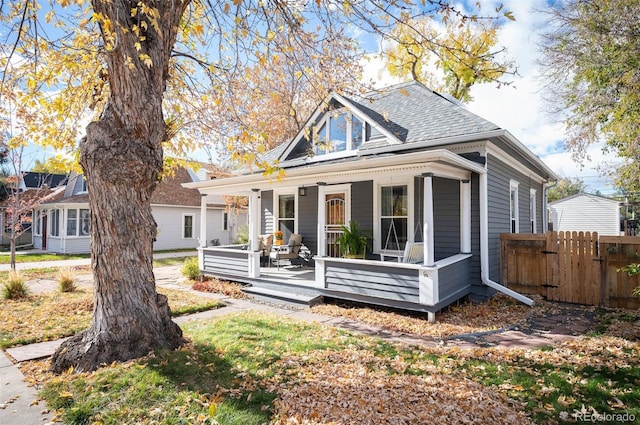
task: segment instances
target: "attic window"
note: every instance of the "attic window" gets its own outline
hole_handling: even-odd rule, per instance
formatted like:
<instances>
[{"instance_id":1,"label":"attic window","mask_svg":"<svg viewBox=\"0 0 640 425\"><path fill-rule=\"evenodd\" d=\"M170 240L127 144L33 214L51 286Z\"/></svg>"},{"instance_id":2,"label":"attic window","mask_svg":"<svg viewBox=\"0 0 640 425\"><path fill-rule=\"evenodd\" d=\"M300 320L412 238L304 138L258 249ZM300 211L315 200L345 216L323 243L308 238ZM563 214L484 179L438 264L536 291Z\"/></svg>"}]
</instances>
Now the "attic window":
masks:
<instances>
[{"instance_id":1,"label":"attic window","mask_svg":"<svg viewBox=\"0 0 640 425\"><path fill-rule=\"evenodd\" d=\"M324 155L336 152L342 152L355 151L361 146L365 136L365 124L351 113L343 109L341 110L330 112L322 122L315 137L314 151L316 155Z\"/></svg>"}]
</instances>

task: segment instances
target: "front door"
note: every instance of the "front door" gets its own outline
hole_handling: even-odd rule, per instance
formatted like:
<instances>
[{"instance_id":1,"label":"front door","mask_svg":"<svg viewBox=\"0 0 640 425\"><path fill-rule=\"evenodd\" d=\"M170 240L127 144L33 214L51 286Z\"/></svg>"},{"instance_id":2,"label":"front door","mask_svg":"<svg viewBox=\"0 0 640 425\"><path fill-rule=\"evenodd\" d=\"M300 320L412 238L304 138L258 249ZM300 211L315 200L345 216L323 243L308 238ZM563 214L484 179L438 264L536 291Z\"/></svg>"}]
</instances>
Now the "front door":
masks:
<instances>
[{"instance_id":1,"label":"front door","mask_svg":"<svg viewBox=\"0 0 640 425\"><path fill-rule=\"evenodd\" d=\"M336 243L339 237L342 233L342 227L348 224L350 220L350 189L343 187L335 187L330 190L325 190L324 199L324 214L325 218L324 229L325 251L326 255L332 257L340 257L341 255L339 244Z\"/></svg>"}]
</instances>

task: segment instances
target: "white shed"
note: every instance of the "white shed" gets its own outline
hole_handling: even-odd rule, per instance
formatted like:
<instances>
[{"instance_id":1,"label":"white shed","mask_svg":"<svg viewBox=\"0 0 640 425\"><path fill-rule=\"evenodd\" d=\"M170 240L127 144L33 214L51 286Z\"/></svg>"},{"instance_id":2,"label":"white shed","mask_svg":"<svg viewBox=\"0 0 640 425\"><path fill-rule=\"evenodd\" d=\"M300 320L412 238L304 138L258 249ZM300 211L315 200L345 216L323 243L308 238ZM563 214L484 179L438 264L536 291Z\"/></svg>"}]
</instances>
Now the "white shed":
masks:
<instances>
[{"instance_id":1,"label":"white shed","mask_svg":"<svg viewBox=\"0 0 640 425\"><path fill-rule=\"evenodd\" d=\"M620 235L620 202L616 200L595 195L582 193L552 202L548 204L549 210L549 219L553 226L553 230L558 231L583 231L596 232L600 235L616 236Z\"/></svg>"}]
</instances>

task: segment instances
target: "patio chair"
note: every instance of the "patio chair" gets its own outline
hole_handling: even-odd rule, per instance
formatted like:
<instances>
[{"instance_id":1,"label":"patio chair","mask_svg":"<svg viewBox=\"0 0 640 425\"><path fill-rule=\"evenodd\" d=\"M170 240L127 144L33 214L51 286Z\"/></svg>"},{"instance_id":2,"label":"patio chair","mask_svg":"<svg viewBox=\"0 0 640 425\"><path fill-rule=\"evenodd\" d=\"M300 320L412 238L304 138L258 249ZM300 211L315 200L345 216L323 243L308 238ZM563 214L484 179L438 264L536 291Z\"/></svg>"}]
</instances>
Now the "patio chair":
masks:
<instances>
[{"instance_id":1,"label":"patio chair","mask_svg":"<svg viewBox=\"0 0 640 425\"><path fill-rule=\"evenodd\" d=\"M299 259L299 254L302 243L302 235L298 234L292 234L289 239L288 245L284 246L274 246L270 254L270 260L271 264L275 263L279 271L279 269L281 260L289 260L293 266L294 262ZM297 265L300 265L299 261Z\"/></svg>"},{"instance_id":2,"label":"patio chair","mask_svg":"<svg viewBox=\"0 0 640 425\"><path fill-rule=\"evenodd\" d=\"M271 252L273 243L273 234L264 234L259 236L259 246L258 250L260 251L260 262L261 266L264 265L268 265L269 260L269 256Z\"/></svg>"},{"instance_id":3,"label":"patio chair","mask_svg":"<svg viewBox=\"0 0 640 425\"><path fill-rule=\"evenodd\" d=\"M402 259L401 263L409 263L413 264L422 263L424 260L424 243L420 242L407 242L405 246L405 250Z\"/></svg>"}]
</instances>

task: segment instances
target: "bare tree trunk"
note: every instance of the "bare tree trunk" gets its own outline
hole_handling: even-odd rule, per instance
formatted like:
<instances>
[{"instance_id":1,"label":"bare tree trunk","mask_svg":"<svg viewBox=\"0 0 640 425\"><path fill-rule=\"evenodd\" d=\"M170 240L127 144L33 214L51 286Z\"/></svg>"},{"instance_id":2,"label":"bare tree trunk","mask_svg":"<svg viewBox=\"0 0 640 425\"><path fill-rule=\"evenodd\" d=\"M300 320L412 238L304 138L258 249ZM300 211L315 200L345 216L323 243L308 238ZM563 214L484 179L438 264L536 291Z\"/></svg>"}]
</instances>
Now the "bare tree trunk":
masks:
<instances>
[{"instance_id":1,"label":"bare tree trunk","mask_svg":"<svg viewBox=\"0 0 640 425\"><path fill-rule=\"evenodd\" d=\"M12 227L12 231L10 241L10 267L11 271L15 271L16 269L16 239L14 236L13 225Z\"/></svg>"},{"instance_id":2,"label":"bare tree trunk","mask_svg":"<svg viewBox=\"0 0 640 425\"><path fill-rule=\"evenodd\" d=\"M158 10L158 31L149 23L145 40L136 48L140 40L127 28L136 23L131 17L131 10L137 6L139 0L92 0L94 10L108 17L116 30L117 42L107 57L108 71L111 94L108 104L99 121L89 124L86 137L80 145L80 160L87 181L91 214L91 248L94 279L94 309L92 326L66 342L54 354L50 370L59 373L71 367L81 371L94 370L102 364L141 357L156 349L175 349L184 343L181 330L171 319L166 297L156 292L152 261L152 244L157 230L150 204L150 197L157 184L163 161L161 144L168 137L161 107L171 50L175 42L179 20L189 1L147 1ZM151 67L144 59L148 57L152 62Z\"/></svg>"}]
</instances>

